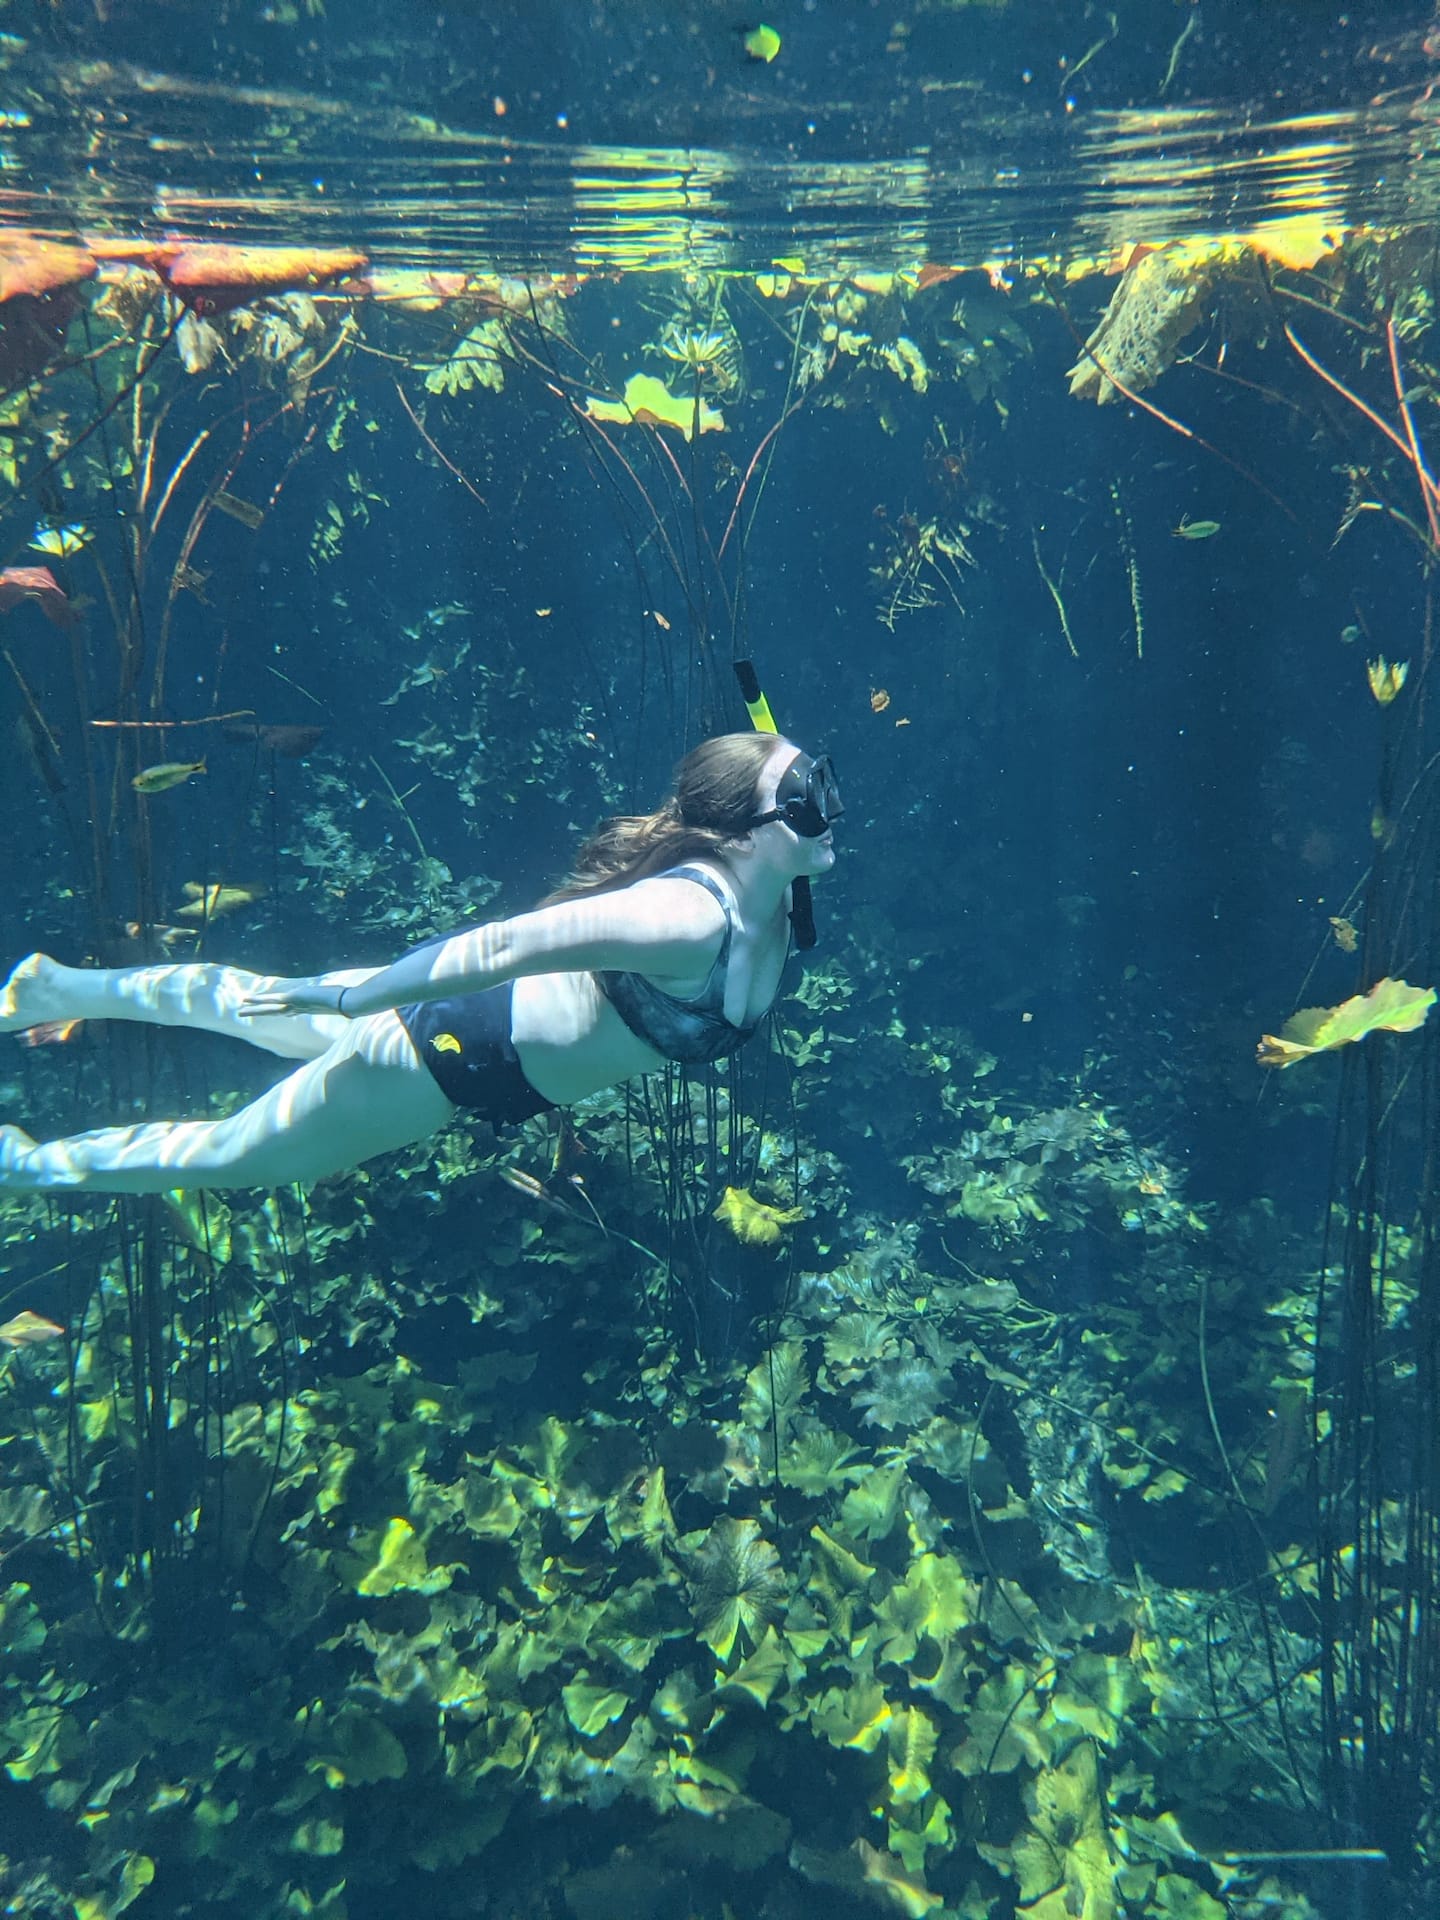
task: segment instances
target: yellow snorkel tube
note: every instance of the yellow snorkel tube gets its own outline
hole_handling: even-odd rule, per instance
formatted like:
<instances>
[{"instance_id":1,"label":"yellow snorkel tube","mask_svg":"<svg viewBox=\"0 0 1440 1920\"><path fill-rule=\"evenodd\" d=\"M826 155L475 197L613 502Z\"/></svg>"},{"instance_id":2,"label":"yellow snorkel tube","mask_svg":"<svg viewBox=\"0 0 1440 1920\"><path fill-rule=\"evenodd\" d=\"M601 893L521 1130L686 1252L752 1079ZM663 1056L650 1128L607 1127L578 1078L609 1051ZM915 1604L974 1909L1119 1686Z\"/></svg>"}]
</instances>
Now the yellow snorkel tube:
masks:
<instances>
[{"instance_id":1,"label":"yellow snorkel tube","mask_svg":"<svg viewBox=\"0 0 1440 1920\"><path fill-rule=\"evenodd\" d=\"M744 704L752 724L757 732L778 736L780 731L761 687L752 660L734 661L734 670ZM810 882L807 876L799 876L792 881L790 918L796 947L802 950L812 949L817 942Z\"/></svg>"}]
</instances>

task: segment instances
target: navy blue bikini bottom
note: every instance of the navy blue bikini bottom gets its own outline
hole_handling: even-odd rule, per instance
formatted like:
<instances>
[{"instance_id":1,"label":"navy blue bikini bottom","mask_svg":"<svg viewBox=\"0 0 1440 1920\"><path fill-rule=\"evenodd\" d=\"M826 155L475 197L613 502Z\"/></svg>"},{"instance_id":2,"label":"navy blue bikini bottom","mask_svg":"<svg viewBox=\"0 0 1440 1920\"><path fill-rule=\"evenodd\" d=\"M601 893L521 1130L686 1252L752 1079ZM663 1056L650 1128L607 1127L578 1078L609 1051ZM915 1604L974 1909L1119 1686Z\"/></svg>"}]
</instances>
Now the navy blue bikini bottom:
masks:
<instances>
[{"instance_id":1,"label":"navy blue bikini bottom","mask_svg":"<svg viewBox=\"0 0 1440 1920\"><path fill-rule=\"evenodd\" d=\"M557 1105L537 1092L524 1077L511 1036L513 981L483 991L398 1007L396 1012L424 1064L448 1100L497 1125L515 1124Z\"/></svg>"}]
</instances>

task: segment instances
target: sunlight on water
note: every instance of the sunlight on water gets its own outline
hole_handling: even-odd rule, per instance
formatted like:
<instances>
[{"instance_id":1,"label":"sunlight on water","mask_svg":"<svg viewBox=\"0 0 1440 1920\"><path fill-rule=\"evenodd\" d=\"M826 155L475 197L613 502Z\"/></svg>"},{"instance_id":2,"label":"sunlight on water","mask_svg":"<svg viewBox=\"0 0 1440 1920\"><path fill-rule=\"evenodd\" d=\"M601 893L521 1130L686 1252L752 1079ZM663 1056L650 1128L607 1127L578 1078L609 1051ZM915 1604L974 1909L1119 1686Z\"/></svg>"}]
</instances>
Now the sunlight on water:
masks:
<instances>
[{"instance_id":1,"label":"sunlight on water","mask_svg":"<svg viewBox=\"0 0 1440 1920\"><path fill-rule=\"evenodd\" d=\"M3 207L10 220L49 231L220 230L239 240L362 244L378 262L438 267L483 263L506 270L764 269L775 256L799 255L818 272L892 268L927 260L961 264L1061 254L1185 234L1233 232L1304 212L1341 226L1423 222L1436 208L1435 106L1428 101L1261 121L1228 108L1001 114L971 93L926 144L858 159L827 159L821 143L751 151L526 141L309 95L225 88L92 61L56 66L44 103L5 112Z\"/></svg>"}]
</instances>

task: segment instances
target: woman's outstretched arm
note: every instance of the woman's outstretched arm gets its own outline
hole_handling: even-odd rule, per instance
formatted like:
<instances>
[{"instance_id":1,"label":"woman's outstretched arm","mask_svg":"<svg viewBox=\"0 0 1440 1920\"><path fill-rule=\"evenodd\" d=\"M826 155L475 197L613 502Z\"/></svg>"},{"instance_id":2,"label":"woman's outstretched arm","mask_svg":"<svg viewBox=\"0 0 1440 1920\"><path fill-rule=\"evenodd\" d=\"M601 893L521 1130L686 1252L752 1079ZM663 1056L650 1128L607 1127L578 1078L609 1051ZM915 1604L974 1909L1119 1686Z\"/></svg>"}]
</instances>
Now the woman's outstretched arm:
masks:
<instances>
[{"instance_id":1,"label":"woman's outstretched arm","mask_svg":"<svg viewBox=\"0 0 1440 1920\"><path fill-rule=\"evenodd\" d=\"M726 922L722 908L706 889L684 880L659 877L608 892L565 901L473 929L414 951L357 984L339 985L327 978L289 980L241 1005L246 1016L331 1010L352 1018L399 1006L483 990L523 975L565 971L631 970L662 978L690 979L705 973L716 958Z\"/></svg>"}]
</instances>

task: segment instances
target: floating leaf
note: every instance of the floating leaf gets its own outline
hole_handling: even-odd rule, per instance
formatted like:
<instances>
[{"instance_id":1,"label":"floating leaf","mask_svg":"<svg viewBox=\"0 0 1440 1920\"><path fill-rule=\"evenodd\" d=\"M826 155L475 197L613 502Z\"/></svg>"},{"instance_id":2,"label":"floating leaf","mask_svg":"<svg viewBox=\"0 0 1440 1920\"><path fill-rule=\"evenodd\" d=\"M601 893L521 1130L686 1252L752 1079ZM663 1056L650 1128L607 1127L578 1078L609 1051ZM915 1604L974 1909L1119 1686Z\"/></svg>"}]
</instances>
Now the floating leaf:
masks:
<instances>
[{"instance_id":1,"label":"floating leaf","mask_svg":"<svg viewBox=\"0 0 1440 1920\"><path fill-rule=\"evenodd\" d=\"M715 1523L696 1557L692 1609L698 1632L721 1660L727 1660L742 1635L749 1646L757 1645L763 1629L778 1619L785 1586L774 1546L761 1537L757 1521L723 1516Z\"/></svg>"},{"instance_id":2,"label":"floating leaf","mask_svg":"<svg viewBox=\"0 0 1440 1920\"><path fill-rule=\"evenodd\" d=\"M780 1209L758 1200L747 1190L727 1186L720 1203L714 1211L714 1218L726 1226L740 1242L752 1245L773 1245L779 1242L784 1228L805 1218L803 1208Z\"/></svg>"},{"instance_id":3,"label":"floating leaf","mask_svg":"<svg viewBox=\"0 0 1440 1920\"><path fill-rule=\"evenodd\" d=\"M89 250L42 238L23 229L0 235L0 303L19 296L37 298L93 278L98 264Z\"/></svg>"},{"instance_id":4,"label":"floating leaf","mask_svg":"<svg viewBox=\"0 0 1440 1920\"><path fill-rule=\"evenodd\" d=\"M1329 921L1336 944L1343 952L1357 952L1359 941L1359 930L1348 918L1341 916L1330 916Z\"/></svg>"},{"instance_id":5,"label":"floating leaf","mask_svg":"<svg viewBox=\"0 0 1440 1920\"><path fill-rule=\"evenodd\" d=\"M1252 249L1275 264L1296 271L1313 269L1325 256L1336 249L1338 238L1334 221L1321 213L1303 213L1269 221L1241 236Z\"/></svg>"},{"instance_id":6,"label":"floating leaf","mask_svg":"<svg viewBox=\"0 0 1440 1920\"><path fill-rule=\"evenodd\" d=\"M612 402L588 396L584 410L587 416L596 422L676 427L688 441L697 423L701 433L725 429L721 411L691 397L672 395L662 380L646 374L634 374L627 380L622 401Z\"/></svg>"},{"instance_id":7,"label":"floating leaf","mask_svg":"<svg viewBox=\"0 0 1440 1920\"><path fill-rule=\"evenodd\" d=\"M1279 1036L1263 1034L1256 1050L1259 1065L1284 1068L1315 1053L1357 1041L1377 1030L1408 1032L1421 1027L1436 996L1435 988L1422 989L1388 977L1380 979L1366 994L1354 996L1332 1008L1308 1008L1296 1013L1284 1025Z\"/></svg>"},{"instance_id":8,"label":"floating leaf","mask_svg":"<svg viewBox=\"0 0 1440 1920\"><path fill-rule=\"evenodd\" d=\"M102 259L125 261L151 268L192 311L205 315L228 311L261 297L299 291L315 291L339 279L360 273L367 264L367 256L355 250L296 247L242 246L224 243L168 241L155 243L97 240L91 250Z\"/></svg>"},{"instance_id":9,"label":"floating leaf","mask_svg":"<svg viewBox=\"0 0 1440 1920\"><path fill-rule=\"evenodd\" d=\"M782 43L780 34L771 26L762 23L743 34L743 47L753 61L771 63L779 53Z\"/></svg>"}]
</instances>

